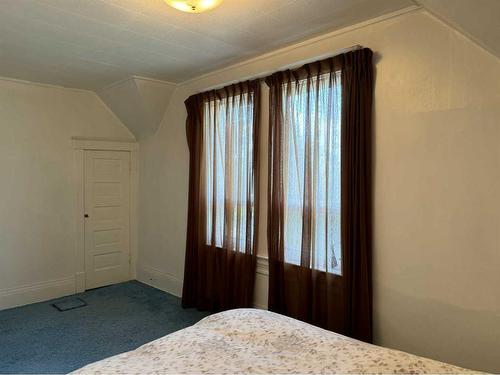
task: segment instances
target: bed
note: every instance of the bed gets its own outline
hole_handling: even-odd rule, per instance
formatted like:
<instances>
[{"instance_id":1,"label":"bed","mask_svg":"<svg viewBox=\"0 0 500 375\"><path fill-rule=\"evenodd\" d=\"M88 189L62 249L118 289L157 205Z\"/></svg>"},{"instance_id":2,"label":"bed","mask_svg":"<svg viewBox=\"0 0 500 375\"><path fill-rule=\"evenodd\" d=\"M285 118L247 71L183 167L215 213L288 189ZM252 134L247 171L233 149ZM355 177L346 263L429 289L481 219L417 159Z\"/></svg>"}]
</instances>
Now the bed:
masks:
<instances>
[{"instance_id":1,"label":"bed","mask_svg":"<svg viewBox=\"0 0 500 375\"><path fill-rule=\"evenodd\" d=\"M237 373L411 373L471 373L472 371L402 352L364 343L275 313L254 309L235 309L209 316L192 326L168 335L146 344L135 350L108 358L86 366L74 372L76 374L97 374L196 373L220 374Z\"/></svg>"}]
</instances>

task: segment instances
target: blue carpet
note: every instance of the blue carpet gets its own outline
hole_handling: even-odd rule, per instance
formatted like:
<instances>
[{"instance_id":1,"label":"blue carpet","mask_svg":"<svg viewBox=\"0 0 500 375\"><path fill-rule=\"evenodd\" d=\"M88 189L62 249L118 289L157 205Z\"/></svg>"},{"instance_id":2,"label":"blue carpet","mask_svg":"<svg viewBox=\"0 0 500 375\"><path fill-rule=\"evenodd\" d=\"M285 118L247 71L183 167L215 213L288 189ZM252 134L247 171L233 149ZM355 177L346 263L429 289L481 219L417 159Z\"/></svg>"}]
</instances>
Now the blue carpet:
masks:
<instances>
[{"instance_id":1,"label":"blue carpet","mask_svg":"<svg viewBox=\"0 0 500 375\"><path fill-rule=\"evenodd\" d=\"M192 309L183 309L180 304L180 299L171 295L136 281L132 281L89 291L75 295L87 302L87 306L61 312L51 305L65 299L63 298L6 310L0 312L0 373L66 373L90 363L113 355L134 349L143 344L165 335L193 324L209 314Z\"/></svg>"}]
</instances>

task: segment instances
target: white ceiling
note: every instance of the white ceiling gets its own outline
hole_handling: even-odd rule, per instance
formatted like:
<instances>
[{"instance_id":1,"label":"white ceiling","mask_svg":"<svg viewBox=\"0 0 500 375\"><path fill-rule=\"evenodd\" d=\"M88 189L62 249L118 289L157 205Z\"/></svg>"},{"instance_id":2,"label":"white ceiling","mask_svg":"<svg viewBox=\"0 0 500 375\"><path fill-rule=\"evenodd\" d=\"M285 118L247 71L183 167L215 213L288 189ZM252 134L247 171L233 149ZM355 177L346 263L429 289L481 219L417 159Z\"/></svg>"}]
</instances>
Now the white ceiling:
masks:
<instances>
[{"instance_id":1,"label":"white ceiling","mask_svg":"<svg viewBox=\"0 0 500 375\"><path fill-rule=\"evenodd\" d=\"M98 90L112 83L134 75L174 82L180 82L206 72L277 48L320 33L353 24L413 5L413 0L225 0L221 6L209 12L195 15L180 12L168 6L161 0L0 0L0 76L85 89Z\"/></svg>"}]
</instances>

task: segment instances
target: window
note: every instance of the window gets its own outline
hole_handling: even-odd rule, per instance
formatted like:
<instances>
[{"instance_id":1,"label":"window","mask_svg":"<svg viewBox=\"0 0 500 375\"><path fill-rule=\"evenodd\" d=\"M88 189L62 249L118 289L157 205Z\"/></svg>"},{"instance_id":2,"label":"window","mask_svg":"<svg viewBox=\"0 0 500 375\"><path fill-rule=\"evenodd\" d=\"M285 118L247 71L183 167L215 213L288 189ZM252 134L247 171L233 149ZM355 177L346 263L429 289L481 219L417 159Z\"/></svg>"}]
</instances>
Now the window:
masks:
<instances>
[{"instance_id":1,"label":"window","mask_svg":"<svg viewBox=\"0 0 500 375\"><path fill-rule=\"evenodd\" d=\"M340 73L332 73L313 78L285 83L282 92L282 112L284 128L284 200L285 204L284 233L285 262L304 266L304 255L308 260L310 268L337 274L342 274L341 229L340 225L341 177L340 129L341 95Z\"/></svg>"},{"instance_id":2,"label":"window","mask_svg":"<svg viewBox=\"0 0 500 375\"><path fill-rule=\"evenodd\" d=\"M204 142L204 181L206 201L206 241L209 245L245 253L253 240L254 222L253 150L254 111L253 106L254 94L251 92L238 95L223 97L216 97L204 103L203 120Z\"/></svg>"}]
</instances>

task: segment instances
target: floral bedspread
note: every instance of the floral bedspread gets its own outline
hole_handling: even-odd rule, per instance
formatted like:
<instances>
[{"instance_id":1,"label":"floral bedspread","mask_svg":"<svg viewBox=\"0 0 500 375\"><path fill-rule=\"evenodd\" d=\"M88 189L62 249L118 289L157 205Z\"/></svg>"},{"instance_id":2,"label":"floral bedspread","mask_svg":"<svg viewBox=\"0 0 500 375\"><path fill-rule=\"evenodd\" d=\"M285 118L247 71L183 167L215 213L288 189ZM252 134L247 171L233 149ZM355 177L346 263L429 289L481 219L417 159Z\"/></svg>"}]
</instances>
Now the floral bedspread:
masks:
<instances>
[{"instance_id":1,"label":"floral bedspread","mask_svg":"<svg viewBox=\"0 0 500 375\"><path fill-rule=\"evenodd\" d=\"M211 315L191 327L178 331L146 344L135 350L108 358L86 366L74 372L76 374L90 374L205 373L209 374L258 373L303 373L467 373L471 371L440 362L420 357L403 352L368 344L271 312L253 309L237 309Z\"/></svg>"}]
</instances>

